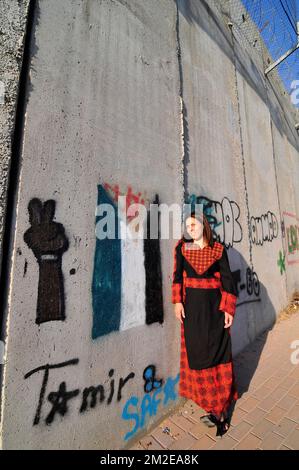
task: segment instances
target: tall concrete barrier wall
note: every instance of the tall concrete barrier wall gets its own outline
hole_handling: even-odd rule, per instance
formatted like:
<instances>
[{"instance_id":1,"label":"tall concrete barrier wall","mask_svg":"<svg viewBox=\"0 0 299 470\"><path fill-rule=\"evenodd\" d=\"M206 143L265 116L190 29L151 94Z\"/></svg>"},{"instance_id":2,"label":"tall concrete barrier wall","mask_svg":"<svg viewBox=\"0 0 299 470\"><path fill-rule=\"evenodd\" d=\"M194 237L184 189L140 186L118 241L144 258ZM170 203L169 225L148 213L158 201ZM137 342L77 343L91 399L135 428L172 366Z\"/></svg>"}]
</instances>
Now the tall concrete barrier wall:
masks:
<instances>
[{"instance_id":1,"label":"tall concrete barrier wall","mask_svg":"<svg viewBox=\"0 0 299 470\"><path fill-rule=\"evenodd\" d=\"M241 44L227 20L235 11L223 12L217 3L191 0L101 0L42 0L34 3L25 114L15 201L10 230L11 251L7 255L7 291L3 303L3 334L5 349L1 396L1 446L5 449L124 449L181 403L178 393L180 324L174 317L170 294L174 240L161 237L155 240L100 240L101 216L97 208L105 202L118 209L118 196L124 196L125 204L142 203L150 215L150 204L203 203L215 235L228 249L230 263L238 288L237 312L232 330L234 356L260 334L272 327L278 314L298 289L298 238L299 196L296 183L298 172L298 140L293 112L286 98L264 77L262 61ZM115 217L115 225L123 230L123 221Z\"/></svg>"}]
</instances>

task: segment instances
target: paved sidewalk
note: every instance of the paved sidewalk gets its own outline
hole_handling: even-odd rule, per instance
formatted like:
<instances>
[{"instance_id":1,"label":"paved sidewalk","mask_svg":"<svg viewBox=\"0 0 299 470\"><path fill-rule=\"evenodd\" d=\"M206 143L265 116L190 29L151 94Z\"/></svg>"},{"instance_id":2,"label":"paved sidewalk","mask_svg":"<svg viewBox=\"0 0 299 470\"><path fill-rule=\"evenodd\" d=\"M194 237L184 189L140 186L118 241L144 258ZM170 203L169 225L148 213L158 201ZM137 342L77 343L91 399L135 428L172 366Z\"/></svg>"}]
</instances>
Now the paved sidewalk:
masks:
<instances>
[{"instance_id":1,"label":"paved sidewalk","mask_svg":"<svg viewBox=\"0 0 299 470\"><path fill-rule=\"evenodd\" d=\"M291 343L296 340L299 342L299 312L298 310L289 317L277 323L271 331L265 333L234 359L234 365L240 398L237 402L232 418L230 431L220 439L215 437L216 429L204 426L198 419L205 413L200 407L190 400L174 414L167 418L148 435L139 440L131 449L203 450L207 449L272 450L299 450L299 364L295 365L291 363L291 353L295 354L295 349L291 349ZM299 360L299 351L295 357Z\"/></svg>"}]
</instances>

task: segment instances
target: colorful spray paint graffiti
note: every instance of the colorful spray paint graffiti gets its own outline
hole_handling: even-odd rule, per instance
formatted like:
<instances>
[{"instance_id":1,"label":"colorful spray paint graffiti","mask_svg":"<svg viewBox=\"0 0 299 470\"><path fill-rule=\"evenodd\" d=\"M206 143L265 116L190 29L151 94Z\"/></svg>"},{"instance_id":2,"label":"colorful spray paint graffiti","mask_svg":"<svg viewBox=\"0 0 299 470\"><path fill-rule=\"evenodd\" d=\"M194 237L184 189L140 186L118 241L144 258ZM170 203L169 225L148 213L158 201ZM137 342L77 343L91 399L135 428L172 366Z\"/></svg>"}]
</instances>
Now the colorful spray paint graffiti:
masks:
<instances>
[{"instance_id":1,"label":"colorful spray paint graffiti","mask_svg":"<svg viewBox=\"0 0 299 470\"><path fill-rule=\"evenodd\" d=\"M101 238L97 236L95 250L92 289L93 322L92 331L92 340L115 331L122 331L139 325L150 324L156 322L163 323L164 316L163 307L161 258L160 252L159 235L157 239L149 238L150 228L150 209L147 214L147 237L131 239L122 236L126 221L121 220L115 198L121 194L118 186L113 187L113 194L108 193L109 185L98 185L97 207L104 204L108 207L106 213L96 213L96 231L101 230L106 223L107 213L110 209L113 215L109 220L113 220L113 227L107 227L107 238ZM144 198L140 198L142 194L134 195L130 186L126 195L126 205L137 202L144 203ZM157 194L152 203L159 203ZM108 235L112 230L116 237ZM130 221L135 218L129 215Z\"/></svg>"},{"instance_id":2,"label":"colorful spray paint graffiti","mask_svg":"<svg viewBox=\"0 0 299 470\"><path fill-rule=\"evenodd\" d=\"M203 210L211 226L215 239L225 244L227 248L234 245L232 244L241 242L242 238L242 228L239 219L240 213L240 209L237 203L226 197L223 198L221 202L214 200L212 200L204 196L197 196L193 193L186 202L190 204L203 204Z\"/></svg>"},{"instance_id":3,"label":"colorful spray paint graffiti","mask_svg":"<svg viewBox=\"0 0 299 470\"><path fill-rule=\"evenodd\" d=\"M166 406L169 401L176 401L178 397L176 386L179 381L179 373L175 378L169 377L166 379L165 383L155 390L152 394L146 393L141 400L141 402L137 396L132 396L126 403L123 409L122 416L123 420L133 421L133 428L125 434L124 439L126 441L132 437L145 426L147 419L156 415L159 406Z\"/></svg>"},{"instance_id":4,"label":"colorful spray paint graffiti","mask_svg":"<svg viewBox=\"0 0 299 470\"><path fill-rule=\"evenodd\" d=\"M69 248L69 243L62 224L53 221L55 210L55 200L48 200L43 203L37 198L33 198L28 205L29 219L31 226L24 234L24 240L28 246L33 252L39 265L39 275L36 324L45 322L65 319L65 308L64 289L62 269L62 255ZM24 275L26 275L27 267L27 262L25 262Z\"/></svg>"},{"instance_id":5,"label":"colorful spray paint graffiti","mask_svg":"<svg viewBox=\"0 0 299 470\"><path fill-rule=\"evenodd\" d=\"M47 388L49 380L49 376L56 370L79 365L79 359L75 358L70 360L55 364L45 364L34 369L25 374L24 379L28 379L35 374L42 373L42 378L40 391L33 422L34 426L40 424L42 419L46 425L52 425L57 416L64 417L69 413L73 400L79 397L80 401L77 410L81 414L96 408L99 405L109 405L120 402L123 398L122 394L125 386L135 377L135 373L131 372L124 377L119 377L117 382L115 378L115 369L110 369L108 373L109 384L106 379L100 385L84 387L82 392L80 388L69 388L64 380L61 382L56 390L48 392ZM165 406L170 401L175 401L178 397L176 386L179 380L179 374L174 378L169 377L165 380L156 378L156 365L150 364L143 370L142 377L144 382L143 389L145 393L141 398L134 395L127 400L122 410L121 416L124 421L133 421L134 425L133 429L127 433L124 438L126 440L133 436L136 432L144 426L148 417L156 416L159 404ZM43 417L43 412L47 403L51 408L47 410L47 414ZM159 394L161 398L157 398ZM133 406L133 410L129 409Z\"/></svg>"},{"instance_id":6,"label":"colorful spray paint graffiti","mask_svg":"<svg viewBox=\"0 0 299 470\"><path fill-rule=\"evenodd\" d=\"M295 264L299 264L299 218L296 216L297 215L287 211L282 212L282 230L283 252L280 250L277 263L279 267L281 273L285 271L285 262L289 265Z\"/></svg>"},{"instance_id":7,"label":"colorful spray paint graffiti","mask_svg":"<svg viewBox=\"0 0 299 470\"><path fill-rule=\"evenodd\" d=\"M224 244L229 248L242 241L242 228L239 220L240 214L240 209L238 203L224 196L221 202L210 199L204 196L197 196L193 194L187 199L187 203L192 205L199 204L203 204L203 210L209 222L212 229L214 238ZM237 307L244 304L254 302L260 302L260 285L257 273L250 266L244 269L231 270L233 275L238 294L238 300ZM276 217L270 212L267 214L272 214L271 223L274 228L275 225L275 237L276 235L276 226L273 221ZM243 291L245 295L243 297Z\"/></svg>"}]
</instances>

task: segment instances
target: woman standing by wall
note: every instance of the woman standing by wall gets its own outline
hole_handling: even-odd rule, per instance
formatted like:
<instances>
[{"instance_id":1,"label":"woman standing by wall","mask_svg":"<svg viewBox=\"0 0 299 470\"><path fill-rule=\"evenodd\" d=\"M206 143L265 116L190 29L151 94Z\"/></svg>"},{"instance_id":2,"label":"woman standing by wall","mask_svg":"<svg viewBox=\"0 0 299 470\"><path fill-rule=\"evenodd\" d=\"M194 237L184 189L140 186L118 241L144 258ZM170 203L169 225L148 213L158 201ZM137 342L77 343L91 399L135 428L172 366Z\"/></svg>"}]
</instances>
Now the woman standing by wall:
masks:
<instances>
[{"instance_id":1,"label":"woman standing by wall","mask_svg":"<svg viewBox=\"0 0 299 470\"><path fill-rule=\"evenodd\" d=\"M177 243L174 252L174 266L172 288L172 300L176 317L181 321L181 350L179 395L192 400L208 413L200 419L208 426L217 426L217 436L222 436L230 427L228 412L231 405L238 398L233 369L230 329L235 314L237 293L230 267L225 246L221 243L213 240L212 231L205 215L197 217L194 212L184 221L184 229L185 233Z\"/></svg>"}]
</instances>

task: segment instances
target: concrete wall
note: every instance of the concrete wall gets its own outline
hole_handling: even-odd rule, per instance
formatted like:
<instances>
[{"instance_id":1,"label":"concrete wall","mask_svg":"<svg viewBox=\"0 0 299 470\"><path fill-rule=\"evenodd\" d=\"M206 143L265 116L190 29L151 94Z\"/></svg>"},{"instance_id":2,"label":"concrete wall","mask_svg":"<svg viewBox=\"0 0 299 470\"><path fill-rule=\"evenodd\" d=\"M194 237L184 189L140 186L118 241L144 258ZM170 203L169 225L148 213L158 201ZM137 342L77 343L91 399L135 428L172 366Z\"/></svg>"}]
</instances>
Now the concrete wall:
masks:
<instances>
[{"instance_id":1,"label":"concrete wall","mask_svg":"<svg viewBox=\"0 0 299 470\"><path fill-rule=\"evenodd\" d=\"M4 223L6 212L9 175L13 150L14 135L19 86L23 55L25 34L28 13L29 0L24 0L20 2L16 0L2 0L0 4L0 98L0 185L0 262L1 264L3 251L2 247L4 232Z\"/></svg>"},{"instance_id":2,"label":"concrete wall","mask_svg":"<svg viewBox=\"0 0 299 470\"><path fill-rule=\"evenodd\" d=\"M293 116L287 102L263 76L261 61L254 60L227 24L227 15L211 2L160 0L75 0L41 0L36 4L31 45L30 78L16 206L16 223L12 230L13 241L9 296L5 322L6 358L2 390L1 439L3 448L119 449L128 446L154 423L179 404L177 389L179 366L179 324L174 318L170 295L173 241L144 242L99 242L95 230L100 217L95 213L98 202L115 202L118 194L126 196L128 202L161 203L203 202L218 239L226 244L239 292L236 318L232 330L234 355L240 351L261 332L273 325L277 314L298 287L298 246L296 242L299 193L296 186L298 143Z\"/></svg>"}]
</instances>

